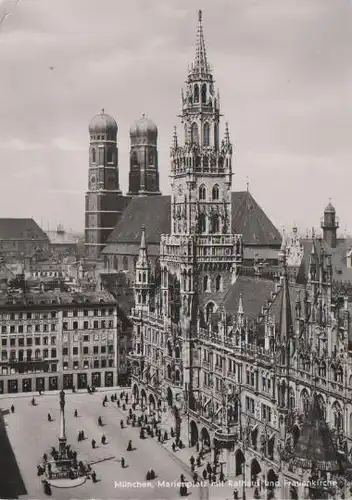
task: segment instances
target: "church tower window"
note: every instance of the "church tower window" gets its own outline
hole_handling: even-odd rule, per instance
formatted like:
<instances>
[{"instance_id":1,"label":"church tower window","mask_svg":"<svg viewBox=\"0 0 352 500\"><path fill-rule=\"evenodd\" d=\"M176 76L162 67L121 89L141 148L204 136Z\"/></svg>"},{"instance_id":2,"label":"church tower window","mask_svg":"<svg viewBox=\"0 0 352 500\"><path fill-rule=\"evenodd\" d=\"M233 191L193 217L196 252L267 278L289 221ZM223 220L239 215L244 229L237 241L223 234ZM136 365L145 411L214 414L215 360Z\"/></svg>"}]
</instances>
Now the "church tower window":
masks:
<instances>
[{"instance_id":1,"label":"church tower window","mask_svg":"<svg viewBox=\"0 0 352 500\"><path fill-rule=\"evenodd\" d=\"M99 148L99 152L98 150L99 156L99 165L104 165L104 148Z\"/></svg>"},{"instance_id":2,"label":"church tower window","mask_svg":"<svg viewBox=\"0 0 352 500\"><path fill-rule=\"evenodd\" d=\"M107 162L109 163L113 162L113 152L112 148L108 148L107 153Z\"/></svg>"},{"instance_id":3,"label":"church tower window","mask_svg":"<svg viewBox=\"0 0 352 500\"><path fill-rule=\"evenodd\" d=\"M219 187L218 185L214 185L212 191L212 199L215 200L219 200Z\"/></svg>"},{"instance_id":4,"label":"church tower window","mask_svg":"<svg viewBox=\"0 0 352 500\"><path fill-rule=\"evenodd\" d=\"M95 163L96 163L96 150L94 147L92 150L92 162Z\"/></svg>"},{"instance_id":5,"label":"church tower window","mask_svg":"<svg viewBox=\"0 0 352 500\"><path fill-rule=\"evenodd\" d=\"M205 277L204 275L203 282L203 289L205 292L210 291L209 281L209 277L206 275Z\"/></svg>"},{"instance_id":6,"label":"church tower window","mask_svg":"<svg viewBox=\"0 0 352 500\"><path fill-rule=\"evenodd\" d=\"M123 270L127 271L128 269L128 260L127 256L124 256L123 259Z\"/></svg>"},{"instance_id":7,"label":"church tower window","mask_svg":"<svg viewBox=\"0 0 352 500\"><path fill-rule=\"evenodd\" d=\"M206 187L203 185L202 184L199 188L199 200L206 200Z\"/></svg>"},{"instance_id":8,"label":"church tower window","mask_svg":"<svg viewBox=\"0 0 352 500\"><path fill-rule=\"evenodd\" d=\"M118 260L117 256L114 256L113 260L113 264L114 270L118 270Z\"/></svg>"},{"instance_id":9,"label":"church tower window","mask_svg":"<svg viewBox=\"0 0 352 500\"><path fill-rule=\"evenodd\" d=\"M203 127L203 142L204 146L209 147L210 145L210 127L208 122L206 122Z\"/></svg>"},{"instance_id":10,"label":"church tower window","mask_svg":"<svg viewBox=\"0 0 352 500\"><path fill-rule=\"evenodd\" d=\"M220 233L220 219L219 215L214 215L212 219L212 233Z\"/></svg>"},{"instance_id":11,"label":"church tower window","mask_svg":"<svg viewBox=\"0 0 352 500\"><path fill-rule=\"evenodd\" d=\"M199 87L197 83L194 87L194 103L199 103Z\"/></svg>"},{"instance_id":12,"label":"church tower window","mask_svg":"<svg viewBox=\"0 0 352 500\"><path fill-rule=\"evenodd\" d=\"M203 104L206 104L207 92L207 88L205 83L202 84L201 93L201 100Z\"/></svg>"},{"instance_id":13,"label":"church tower window","mask_svg":"<svg viewBox=\"0 0 352 500\"><path fill-rule=\"evenodd\" d=\"M216 278L215 283L216 292L217 292L221 291L222 287L222 280L220 275L219 274Z\"/></svg>"},{"instance_id":14,"label":"church tower window","mask_svg":"<svg viewBox=\"0 0 352 500\"><path fill-rule=\"evenodd\" d=\"M199 134L198 125L195 123L192 124L191 133L191 142L194 144L198 144L199 142Z\"/></svg>"}]
</instances>

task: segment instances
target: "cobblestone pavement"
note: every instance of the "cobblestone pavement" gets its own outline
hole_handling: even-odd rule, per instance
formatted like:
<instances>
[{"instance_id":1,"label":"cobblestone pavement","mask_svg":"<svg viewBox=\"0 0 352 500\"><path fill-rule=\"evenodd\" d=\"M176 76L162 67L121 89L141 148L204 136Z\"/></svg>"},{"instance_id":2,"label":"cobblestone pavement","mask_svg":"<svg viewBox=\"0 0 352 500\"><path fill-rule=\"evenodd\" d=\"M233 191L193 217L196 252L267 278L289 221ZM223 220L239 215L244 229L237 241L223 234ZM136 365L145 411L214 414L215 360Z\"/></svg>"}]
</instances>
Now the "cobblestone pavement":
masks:
<instances>
[{"instance_id":1,"label":"cobblestone pavement","mask_svg":"<svg viewBox=\"0 0 352 500\"><path fill-rule=\"evenodd\" d=\"M182 473L191 482L191 475L189 459L196 450L187 448L173 452L171 439L161 444L154 438L139 439L139 428L130 426L120 429L120 419L126 420L128 412L118 408L116 404L109 401L106 407L102 407L103 391L92 394L67 392L65 412L68 443L78 452L78 458L95 463L92 467L96 472L99 482L94 485L89 479L82 487L66 489L53 488L52 498L59 500L98 498L102 499L128 499L132 500L147 499L163 500L180 498L179 487L168 483L178 482ZM36 468L44 452L49 452L52 446L58 447L59 424L59 410L58 395L47 393L41 396L35 395L37 406L31 407L31 397L0 398L0 407L3 412L7 432L15 454L28 494L20 498L40 499L45 497L40 480L36 474ZM234 487L227 483L216 485L189 486L189 498L196 500L232 500ZM167 412L162 418L162 427L169 432L173 420ZM158 479L146 484L145 475L150 467L154 469ZM77 436L79 430L84 430L87 440L77 443ZM129 439L136 449L130 453L126 451ZM128 466L122 470L120 460L123 455ZM100 444L102 433L107 436L107 445ZM97 422L98 416L102 416L104 427L98 427ZM99 445L93 450L90 443L93 437ZM13 402L15 409L15 414L6 413ZM52 414L53 422L47 422L47 413ZM251 500L253 492L247 491L247 500ZM78 418L74 418L74 409L78 409ZM109 399L113 391L106 392ZM143 484L132 484L137 481ZM116 390L118 395L121 390Z\"/></svg>"}]
</instances>

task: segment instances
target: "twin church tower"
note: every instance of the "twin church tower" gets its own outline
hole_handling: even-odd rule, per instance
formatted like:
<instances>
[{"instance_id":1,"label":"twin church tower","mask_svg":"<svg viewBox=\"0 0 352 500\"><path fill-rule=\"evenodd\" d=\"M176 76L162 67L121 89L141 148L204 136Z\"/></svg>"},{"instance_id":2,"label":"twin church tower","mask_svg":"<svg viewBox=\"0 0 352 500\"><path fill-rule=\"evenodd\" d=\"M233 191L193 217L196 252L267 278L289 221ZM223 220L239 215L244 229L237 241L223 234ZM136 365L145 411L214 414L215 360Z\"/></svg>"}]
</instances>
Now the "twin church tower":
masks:
<instances>
[{"instance_id":1,"label":"twin church tower","mask_svg":"<svg viewBox=\"0 0 352 500\"><path fill-rule=\"evenodd\" d=\"M117 140L118 127L116 121L103 110L93 118L89 126L90 141L88 186L85 203L85 256L87 260L94 261L98 259L102 250L106 244L108 237L115 227L124 210L132 197L137 196L160 195L159 182L157 140L158 132L156 125L144 115L131 126L130 133L130 159L129 190L126 196L122 194L119 182L119 168Z\"/></svg>"}]
</instances>

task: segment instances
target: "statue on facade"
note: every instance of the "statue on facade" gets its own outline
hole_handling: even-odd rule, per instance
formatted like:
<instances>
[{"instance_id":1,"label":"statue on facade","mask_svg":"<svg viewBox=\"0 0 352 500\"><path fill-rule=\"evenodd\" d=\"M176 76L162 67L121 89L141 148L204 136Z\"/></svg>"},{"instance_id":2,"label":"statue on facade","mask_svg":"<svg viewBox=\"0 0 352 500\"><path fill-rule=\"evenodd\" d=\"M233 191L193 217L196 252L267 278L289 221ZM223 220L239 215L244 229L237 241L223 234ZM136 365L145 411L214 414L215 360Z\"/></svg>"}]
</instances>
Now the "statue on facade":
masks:
<instances>
[{"instance_id":1,"label":"statue on facade","mask_svg":"<svg viewBox=\"0 0 352 500\"><path fill-rule=\"evenodd\" d=\"M267 440L266 435L262 434L261 433L260 444L260 451L263 456L266 456Z\"/></svg>"}]
</instances>

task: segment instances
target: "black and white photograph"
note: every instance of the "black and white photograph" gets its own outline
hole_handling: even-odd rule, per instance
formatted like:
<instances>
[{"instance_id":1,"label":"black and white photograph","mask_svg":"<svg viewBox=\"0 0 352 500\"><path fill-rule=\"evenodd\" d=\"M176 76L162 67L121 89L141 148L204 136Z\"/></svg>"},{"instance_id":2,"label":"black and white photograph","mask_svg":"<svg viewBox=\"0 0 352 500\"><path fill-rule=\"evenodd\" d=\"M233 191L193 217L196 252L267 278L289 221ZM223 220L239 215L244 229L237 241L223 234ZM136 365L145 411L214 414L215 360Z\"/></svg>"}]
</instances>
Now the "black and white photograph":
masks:
<instances>
[{"instance_id":1,"label":"black and white photograph","mask_svg":"<svg viewBox=\"0 0 352 500\"><path fill-rule=\"evenodd\" d=\"M0 0L0 500L179 500L345 500L352 499L352 205L352 0Z\"/></svg>"}]
</instances>

